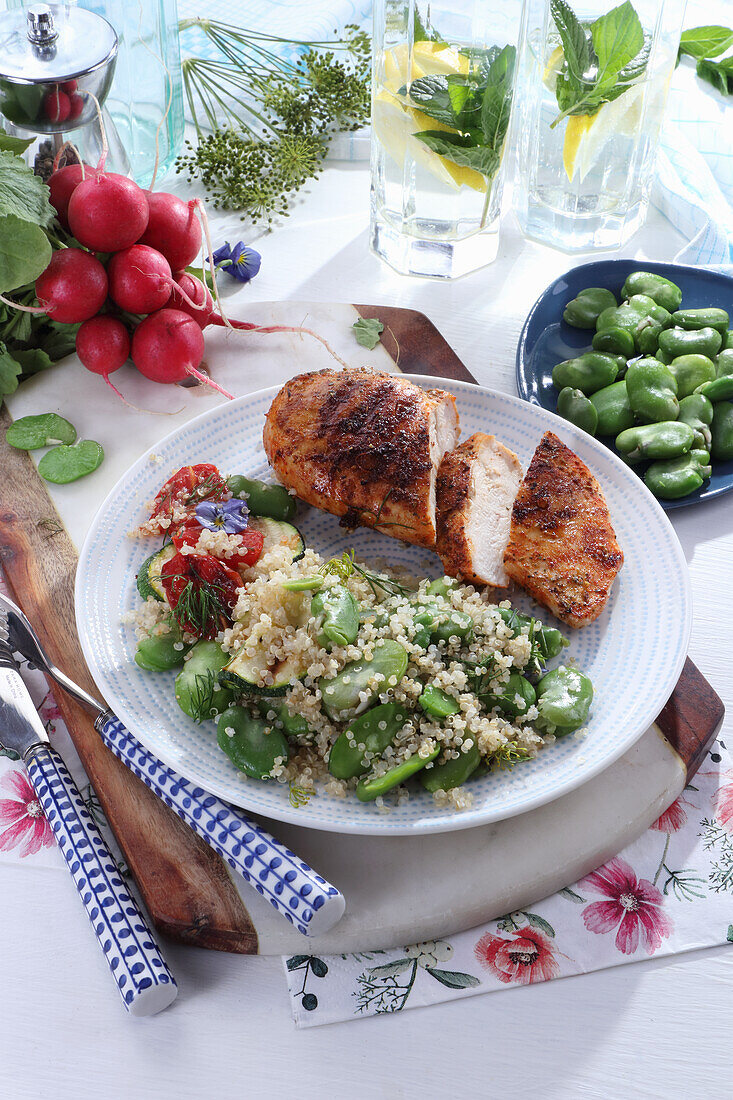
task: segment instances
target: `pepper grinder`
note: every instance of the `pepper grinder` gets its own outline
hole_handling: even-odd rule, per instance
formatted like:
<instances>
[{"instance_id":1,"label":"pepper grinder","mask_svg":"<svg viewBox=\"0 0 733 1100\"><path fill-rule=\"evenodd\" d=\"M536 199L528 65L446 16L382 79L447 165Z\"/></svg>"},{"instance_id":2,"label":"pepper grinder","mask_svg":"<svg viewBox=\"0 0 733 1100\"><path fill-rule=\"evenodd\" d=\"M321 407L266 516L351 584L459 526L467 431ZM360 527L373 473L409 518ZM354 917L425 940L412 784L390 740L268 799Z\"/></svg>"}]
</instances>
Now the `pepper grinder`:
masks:
<instances>
[{"instance_id":1,"label":"pepper grinder","mask_svg":"<svg viewBox=\"0 0 733 1100\"><path fill-rule=\"evenodd\" d=\"M96 164L102 152L100 116L103 120L108 149L107 169L129 174L129 163L113 124L103 105L111 85L117 56L118 38L114 29L102 16L70 4L44 3L0 13L0 120L8 134L32 141L24 155L37 174L47 179L53 168L54 159L66 143L72 143L86 163ZM66 149L61 164L78 160L71 149Z\"/></svg>"}]
</instances>

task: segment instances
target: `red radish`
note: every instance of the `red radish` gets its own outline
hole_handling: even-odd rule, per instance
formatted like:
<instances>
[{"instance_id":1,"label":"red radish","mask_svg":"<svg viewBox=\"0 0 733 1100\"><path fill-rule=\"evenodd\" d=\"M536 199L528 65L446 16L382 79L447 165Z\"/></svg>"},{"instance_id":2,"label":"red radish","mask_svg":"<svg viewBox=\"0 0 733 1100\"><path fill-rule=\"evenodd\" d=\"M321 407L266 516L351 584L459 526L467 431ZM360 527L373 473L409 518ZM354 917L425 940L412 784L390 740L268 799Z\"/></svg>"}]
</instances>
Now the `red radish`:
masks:
<instances>
[{"instance_id":1,"label":"red radish","mask_svg":"<svg viewBox=\"0 0 733 1100\"><path fill-rule=\"evenodd\" d=\"M84 108L84 98L78 94L71 94L70 99L70 103L69 118L73 120L79 118Z\"/></svg>"},{"instance_id":2,"label":"red radish","mask_svg":"<svg viewBox=\"0 0 733 1100\"><path fill-rule=\"evenodd\" d=\"M88 370L105 378L109 385L118 392L109 380L108 375L117 370L126 362L130 354L130 337L124 324L118 319L108 315L99 315L84 321L77 332L76 341L76 351L82 363Z\"/></svg>"},{"instance_id":3,"label":"red radish","mask_svg":"<svg viewBox=\"0 0 733 1100\"><path fill-rule=\"evenodd\" d=\"M80 249L66 248L54 252L48 266L37 279L35 284L36 296L42 309L56 322L73 324L85 321L99 312L107 297L108 281L106 272L102 264L90 253Z\"/></svg>"},{"instance_id":4,"label":"red radish","mask_svg":"<svg viewBox=\"0 0 733 1100\"><path fill-rule=\"evenodd\" d=\"M57 212L58 217L64 227L67 227L67 216L69 201L74 190L83 178L90 178L97 174L97 170L85 164L82 169L82 164L70 164L59 169L52 174L49 180L50 202Z\"/></svg>"},{"instance_id":5,"label":"red radish","mask_svg":"<svg viewBox=\"0 0 733 1100\"><path fill-rule=\"evenodd\" d=\"M186 202L173 194L149 191L147 195L149 207L149 220L146 230L140 239L140 243L149 245L164 254L174 272L183 269L192 263L200 251L202 239L201 228L195 213L196 209L195 201Z\"/></svg>"},{"instance_id":6,"label":"red radish","mask_svg":"<svg viewBox=\"0 0 733 1100\"><path fill-rule=\"evenodd\" d=\"M183 271L174 277L174 281L179 287L173 286L167 305L171 308L184 312L194 319L201 329L206 328L211 322L211 318L214 311L214 305L212 297L208 290L200 280ZM179 292L178 287L195 303L204 307L199 309L190 305Z\"/></svg>"},{"instance_id":7,"label":"red radish","mask_svg":"<svg viewBox=\"0 0 733 1100\"><path fill-rule=\"evenodd\" d=\"M55 123L62 122L69 118L71 107L69 96L57 86L53 91L49 92L43 97L42 104L42 110L45 118Z\"/></svg>"},{"instance_id":8,"label":"red radish","mask_svg":"<svg viewBox=\"0 0 733 1100\"><path fill-rule=\"evenodd\" d=\"M78 83L76 79L69 79L61 84L61 90L69 95L76 92L78 88Z\"/></svg>"},{"instance_id":9,"label":"red radish","mask_svg":"<svg viewBox=\"0 0 733 1100\"><path fill-rule=\"evenodd\" d=\"M134 331L132 342L132 359L141 374L155 382L162 383L180 382L190 374L228 397L233 397L199 371L204 353L204 338L201 328L192 318L179 310L164 308L144 319Z\"/></svg>"},{"instance_id":10,"label":"red radish","mask_svg":"<svg viewBox=\"0 0 733 1100\"><path fill-rule=\"evenodd\" d=\"M118 174L102 172L78 184L71 197L68 209L69 228L79 242L94 251L117 252L137 242L148 225L148 201L145 194L132 180Z\"/></svg>"},{"instance_id":11,"label":"red radish","mask_svg":"<svg viewBox=\"0 0 733 1100\"><path fill-rule=\"evenodd\" d=\"M149 314L161 309L167 303L171 293L172 279L170 265L161 253L144 244L137 244L114 254L109 261L107 269L110 296L121 309L137 314Z\"/></svg>"}]
</instances>

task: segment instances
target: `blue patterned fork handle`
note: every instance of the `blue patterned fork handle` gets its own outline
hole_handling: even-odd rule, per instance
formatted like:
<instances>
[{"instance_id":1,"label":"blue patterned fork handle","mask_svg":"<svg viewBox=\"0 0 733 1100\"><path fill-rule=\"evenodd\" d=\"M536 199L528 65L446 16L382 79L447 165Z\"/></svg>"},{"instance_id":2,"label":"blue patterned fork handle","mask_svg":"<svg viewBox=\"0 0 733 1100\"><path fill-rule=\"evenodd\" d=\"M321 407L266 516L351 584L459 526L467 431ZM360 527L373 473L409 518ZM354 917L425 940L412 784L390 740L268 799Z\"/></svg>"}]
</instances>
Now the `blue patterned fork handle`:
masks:
<instances>
[{"instance_id":1,"label":"blue patterned fork handle","mask_svg":"<svg viewBox=\"0 0 733 1100\"><path fill-rule=\"evenodd\" d=\"M116 716L107 712L99 717L95 725L106 745L194 831L203 839L262 896L304 936L321 935L335 925L345 912L345 899L339 891L255 822L243 816L228 804L186 780L161 762L137 742Z\"/></svg>"},{"instance_id":2,"label":"blue patterned fork handle","mask_svg":"<svg viewBox=\"0 0 733 1100\"><path fill-rule=\"evenodd\" d=\"M157 1013L172 1003L177 995L177 987L141 912L123 880L113 856L85 805L81 795L58 753L47 744L41 743L31 748L25 760L29 778L47 817L90 919L125 1006L132 1015L145 1016Z\"/></svg>"}]
</instances>

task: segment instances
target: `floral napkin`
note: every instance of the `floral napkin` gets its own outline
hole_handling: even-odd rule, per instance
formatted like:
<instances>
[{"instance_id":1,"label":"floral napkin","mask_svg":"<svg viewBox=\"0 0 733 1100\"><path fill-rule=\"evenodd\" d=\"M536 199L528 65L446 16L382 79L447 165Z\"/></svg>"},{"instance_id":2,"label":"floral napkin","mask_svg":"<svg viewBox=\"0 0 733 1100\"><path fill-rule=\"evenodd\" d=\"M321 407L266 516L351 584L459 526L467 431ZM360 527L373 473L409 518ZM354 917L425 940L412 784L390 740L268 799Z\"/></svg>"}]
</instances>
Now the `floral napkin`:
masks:
<instances>
[{"instance_id":1,"label":"floral napkin","mask_svg":"<svg viewBox=\"0 0 733 1100\"><path fill-rule=\"evenodd\" d=\"M319 957L302 954L283 959L295 1025L305 1027L412 1008L606 968L611 966L733 941L733 761L723 742L717 741L691 784L644 835L605 865L551 897L449 938L389 950Z\"/></svg>"}]
</instances>

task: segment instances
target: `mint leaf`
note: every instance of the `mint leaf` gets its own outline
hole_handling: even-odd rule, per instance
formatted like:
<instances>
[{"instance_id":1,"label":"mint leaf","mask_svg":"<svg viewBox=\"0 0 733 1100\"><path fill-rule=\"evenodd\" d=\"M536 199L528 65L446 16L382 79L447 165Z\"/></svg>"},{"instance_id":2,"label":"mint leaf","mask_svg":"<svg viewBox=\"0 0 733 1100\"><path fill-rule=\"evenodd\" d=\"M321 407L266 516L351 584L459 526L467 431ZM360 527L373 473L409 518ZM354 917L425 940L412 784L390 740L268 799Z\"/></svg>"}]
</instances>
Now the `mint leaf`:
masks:
<instances>
[{"instance_id":1,"label":"mint leaf","mask_svg":"<svg viewBox=\"0 0 733 1100\"><path fill-rule=\"evenodd\" d=\"M718 62L707 59L698 60L696 68L697 75L710 83L725 95L733 95L733 56Z\"/></svg>"},{"instance_id":2,"label":"mint leaf","mask_svg":"<svg viewBox=\"0 0 733 1100\"><path fill-rule=\"evenodd\" d=\"M362 346L369 350L373 350L379 342L380 336L384 328L384 324L375 318L360 318L352 326L357 342Z\"/></svg>"},{"instance_id":3,"label":"mint leaf","mask_svg":"<svg viewBox=\"0 0 733 1100\"><path fill-rule=\"evenodd\" d=\"M568 4L563 0L551 0L550 10L561 40L569 77L581 88L586 82L586 75L591 66L591 47L585 30Z\"/></svg>"},{"instance_id":4,"label":"mint leaf","mask_svg":"<svg viewBox=\"0 0 733 1100\"><path fill-rule=\"evenodd\" d=\"M507 45L495 58L487 74L487 84L483 94L481 124L485 143L500 153L508 127L511 108L511 95L516 51L514 47Z\"/></svg>"},{"instance_id":5,"label":"mint leaf","mask_svg":"<svg viewBox=\"0 0 733 1100\"><path fill-rule=\"evenodd\" d=\"M435 131L424 131L413 135L433 151L460 166L475 169L489 180L493 178L499 166L500 156L498 152L488 146L471 144L472 139L456 135Z\"/></svg>"},{"instance_id":6,"label":"mint leaf","mask_svg":"<svg viewBox=\"0 0 733 1100\"><path fill-rule=\"evenodd\" d=\"M50 226L55 217L55 212L49 201L49 189L43 182L20 157L9 151L0 151L0 215L14 215L25 221L44 227Z\"/></svg>"},{"instance_id":7,"label":"mint leaf","mask_svg":"<svg viewBox=\"0 0 733 1100\"><path fill-rule=\"evenodd\" d=\"M21 369L20 365L7 351L4 344L0 343L0 397L13 393L17 389L18 383L18 377L21 373Z\"/></svg>"},{"instance_id":8,"label":"mint leaf","mask_svg":"<svg viewBox=\"0 0 733 1100\"><path fill-rule=\"evenodd\" d=\"M617 74L638 55L644 46L644 33L637 14L629 0L625 2L597 19L591 26L592 44L598 60L598 73L594 82L596 89L615 83Z\"/></svg>"},{"instance_id":9,"label":"mint leaf","mask_svg":"<svg viewBox=\"0 0 733 1100\"><path fill-rule=\"evenodd\" d=\"M23 153L33 142L35 138L24 139L9 135L0 128L0 151L8 151L17 154Z\"/></svg>"},{"instance_id":10,"label":"mint leaf","mask_svg":"<svg viewBox=\"0 0 733 1100\"><path fill-rule=\"evenodd\" d=\"M682 33L679 51L679 55L687 55L696 59L707 59L716 57L722 54L733 44L733 29L716 25L710 25L690 29Z\"/></svg>"},{"instance_id":11,"label":"mint leaf","mask_svg":"<svg viewBox=\"0 0 733 1100\"><path fill-rule=\"evenodd\" d=\"M423 22L417 7L415 7L413 21L413 42L424 41L429 41L448 44L437 31Z\"/></svg>"},{"instance_id":12,"label":"mint leaf","mask_svg":"<svg viewBox=\"0 0 733 1100\"><path fill-rule=\"evenodd\" d=\"M411 82L409 90L410 100L425 114L446 125L456 127L457 118L452 104L449 84L446 76L425 76Z\"/></svg>"},{"instance_id":13,"label":"mint leaf","mask_svg":"<svg viewBox=\"0 0 733 1100\"><path fill-rule=\"evenodd\" d=\"M4 293L33 282L49 264L52 253L51 246L46 235L40 227L14 214L7 214L3 217L0 213L0 293ZM0 154L0 212L2 208L2 198L4 185L2 157L9 154Z\"/></svg>"}]
</instances>

